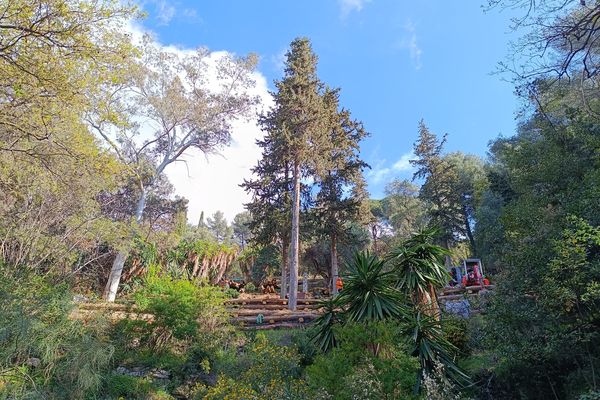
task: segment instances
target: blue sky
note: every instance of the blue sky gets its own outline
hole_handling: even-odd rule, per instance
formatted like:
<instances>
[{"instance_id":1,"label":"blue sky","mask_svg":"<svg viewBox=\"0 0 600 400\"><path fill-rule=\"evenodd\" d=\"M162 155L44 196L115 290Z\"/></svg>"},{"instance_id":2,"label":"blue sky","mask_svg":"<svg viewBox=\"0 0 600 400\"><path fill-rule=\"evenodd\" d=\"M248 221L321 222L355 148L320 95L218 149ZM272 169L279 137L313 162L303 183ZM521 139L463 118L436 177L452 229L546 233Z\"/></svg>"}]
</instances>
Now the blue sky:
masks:
<instances>
[{"instance_id":1,"label":"blue sky","mask_svg":"<svg viewBox=\"0 0 600 400\"><path fill-rule=\"evenodd\" d=\"M331 86L342 88L341 103L363 122L372 135L362 146L363 158L374 168L367 176L372 197L381 197L385 183L396 177L411 177L406 161L417 136L417 124L422 117L431 129L438 134L448 133L447 151L460 150L485 156L488 142L499 135L513 135L515 128L514 117L518 104L511 85L493 73L508 51L508 42L514 37L509 28L511 14L496 9L485 13L479 0L450 1L446 0L403 1L393 0L306 0L300 1L268 0L230 0L208 1L173 0L148 0L141 5L148 14L142 25L156 34L161 43L189 48L200 46L242 54L255 51L261 58L259 69L272 89L272 80L281 77L283 56L291 40L299 36L309 37L319 58L318 72L321 79Z\"/></svg>"}]
</instances>

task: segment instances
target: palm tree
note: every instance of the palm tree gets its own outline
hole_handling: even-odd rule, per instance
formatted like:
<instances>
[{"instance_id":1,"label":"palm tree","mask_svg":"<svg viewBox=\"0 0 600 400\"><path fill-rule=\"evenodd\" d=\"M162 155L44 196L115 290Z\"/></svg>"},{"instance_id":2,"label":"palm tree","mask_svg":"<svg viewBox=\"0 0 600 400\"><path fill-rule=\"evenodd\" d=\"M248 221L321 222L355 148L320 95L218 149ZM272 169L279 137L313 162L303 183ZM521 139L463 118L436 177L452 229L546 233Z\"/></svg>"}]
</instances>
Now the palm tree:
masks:
<instances>
[{"instance_id":1,"label":"palm tree","mask_svg":"<svg viewBox=\"0 0 600 400\"><path fill-rule=\"evenodd\" d=\"M439 320L440 312L437 300L436 290L446 285L450 277L444 265L444 257L449 254L448 250L440 246L433 244L437 231L433 229L423 230L423 231L404 241L386 256L386 260L392 267L396 277L396 286L411 298L414 304L426 314L434 317Z\"/></svg>"}]
</instances>

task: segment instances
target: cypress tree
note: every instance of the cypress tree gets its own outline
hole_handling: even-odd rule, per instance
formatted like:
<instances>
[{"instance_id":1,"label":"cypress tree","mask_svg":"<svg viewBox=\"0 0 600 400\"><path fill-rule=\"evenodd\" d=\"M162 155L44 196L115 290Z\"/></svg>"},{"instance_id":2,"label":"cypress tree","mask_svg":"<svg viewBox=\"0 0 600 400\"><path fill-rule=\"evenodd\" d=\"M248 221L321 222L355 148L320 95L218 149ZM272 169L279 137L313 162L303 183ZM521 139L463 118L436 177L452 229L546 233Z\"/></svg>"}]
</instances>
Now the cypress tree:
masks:
<instances>
[{"instance_id":1,"label":"cypress tree","mask_svg":"<svg viewBox=\"0 0 600 400\"><path fill-rule=\"evenodd\" d=\"M285 160L289 161L291 182L291 216L289 270L289 309L296 309L299 261L299 241L301 178L318 175L323 171L327 158L328 150L331 145L327 131L326 115L323 111L323 86L316 74L317 58L312 49L309 40L305 38L296 38L291 44L286 56L285 70L283 79L275 82L277 90L274 94L275 106L261 120L261 125L273 137L273 154L285 155Z\"/></svg>"},{"instance_id":2,"label":"cypress tree","mask_svg":"<svg viewBox=\"0 0 600 400\"><path fill-rule=\"evenodd\" d=\"M362 172L368 165L360 159L359 148L360 141L366 137L367 133L360 122L351 119L350 113L346 110L339 110L339 90L333 90L327 89L323 95L324 109L328 118L329 126L327 130L327 135L332 145L327 156L326 168L319 178L318 182L320 189L317 195L316 207L316 214L321 232L327 236L330 242L331 288L333 294L337 294L336 280L338 276L338 265L337 246L339 242L344 240L350 226L348 221L356 221L366 223L369 213L367 202L368 196L364 179Z\"/></svg>"},{"instance_id":3,"label":"cypress tree","mask_svg":"<svg viewBox=\"0 0 600 400\"><path fill-rule=\"evenodd\" d=\"M422 119L419 124L419 138L414 147L414 153L418 159L410 161L412 165L416 166L417 170L414 174L413 179L425 179L424 183L421 188L419 196L430 205L428 209L431 223L442 230L441 242L448 249L457 233L461 232L463 222L461 202L453 185L458 179L456 168L442 155L442 149L446 139L445 134L440 141L428 128ZM447 256L447 263L451 262Z\"/></svg>"},{"instance_id":4,"label":"cypress tree","mask_svg":"<svg viewBox=\"0 0 600 400\"><path fill-rule=\"evenodd\" d=\"M253 234L252 241L257 244L264 246L276 244L281 252L281 277L280 294L281 298L285 298L287 291L288 253L290 241L291 203L291 192L292 184L290 174L290 165L287 154L281 144L282 139L280 130L267 119L263 117L259 120L262 127L267 133L264 139L257 141L258 146L262 148L262 157L252 171L256 179L246 180L241 186L253 196L251 202L245 205L251 216L249 227Z\"/></svg>"}]
</instances>

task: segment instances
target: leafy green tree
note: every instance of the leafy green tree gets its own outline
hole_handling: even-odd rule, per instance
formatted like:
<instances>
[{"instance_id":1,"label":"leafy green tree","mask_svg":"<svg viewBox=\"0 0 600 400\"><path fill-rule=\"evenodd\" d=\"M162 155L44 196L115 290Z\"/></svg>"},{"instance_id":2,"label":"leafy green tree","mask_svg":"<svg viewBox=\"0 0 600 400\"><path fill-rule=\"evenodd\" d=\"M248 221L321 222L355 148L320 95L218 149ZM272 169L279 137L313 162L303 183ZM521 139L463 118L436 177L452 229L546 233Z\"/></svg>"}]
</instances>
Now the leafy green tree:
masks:
<instances>
[{"instance_id":1,"label":"leafy green tree","mask_svg":"<svg viewBox=\"0 0 600 400\"><path fill-rule=\"evenodd\" d=\"M244 58L225 56L216 61L217 78L217 89L210 89L205 82L212 71L207 59L210 55L207 49L201 49L190 55L181 55L174 52L161 50L146 38L142 45L141 56L132 71L130 81L122 90L109 96L104 103L112 107L88 116L88 122L105 141L124 164L129 166L139 188L139 195L135 212L131 217L137 225L142 221L148 197L167 166L179 160L188 151L194 150L209 154L215 153L231 142L231 122L238 118L247 116L255 102L254 98L247 94L247 90L253 83L249 75L256 63L256 57L252 55ZM152 122L159 127L150 138L141 142L135 138L139 131L139 125L131 123L125 126L129 129L114 130L114 115L108 111L113 108L127 110L143 120ZM114 301L128 251L126 243L115 257L105 289L105 299ZM131 109L132 102L136 108Z\"/></svg>"},{"instance_id":2,"label":"leafy green tree","mask_svg":"<svg viewBox=\"0 0 600 400\"><path fill-rule=\"evenodd\" d=\"M427 222L425 203L418 197L419 191L419 187L407 180L400 180L396 179L385 186L385 196L381 201L382 215L392 228L396 239L405 239L426 226Z\"/></svg>"},{"instance_id":3,"label":"leafy green tree","mask_svg":"<svg viewBox=\"0 0 600 400\"><path fill-rule=\"evenodd\" d=\"M247 211L245 211L236 215L232 223L233 234L235 237L242 250L246 248L248 242L252 240L252 234L250 226L252 219L251 214Z\"/></svg>"},{"instance_id":4,"label":"leafy green tree","mask_svg":"<svg viewBox=\"0 0 600 400\"><path fill-rule=\"evenodd\" d=\"M117 245L123 232L121 224L113 224L103 214L104 200L101 193L116 190L122 183L121 178L124 173L122 165L103 149L82 119L88 113L97 111L96 101L118 87L135 54L128 38L121 29L135 13L134 8L112 1L87 2L51 1L0 1L0 140L0 210L1 258L6 264L65 276L93 269L107 255L100 248L107 243Z\"/></svg>"},{"instance_id":5,"label":"leafy green tree","mask_svg":"<svg viewBox=\"0 0 600 400\"><path fill-rule=\"evenodd\" d=\"M207 225L208 229L213 235L215 239L218 243L230 242L233 234L233 229L229 225L222 211L216 211L212 217L207 218Z\"/></svg>"},{"instance_id":6,"label":"leafy green tree","mask_svg":"<svg viewBox=\"0 0 600 400\"><path fill-rule=\"evenodd\" d=\"M501 264L497 290L486 315L487 346L501 361L493 371L496 375L496 390L512 394L521 393L530 398L574 398L580 393L594 387L595 373L598 369L596 353L588 340L596 340L586 328L593 325L582 303L584 290L577 282L583 279L585 287L593 288L597 279L594 275L593 231L600 223L598 204L598 176L597 150L600 146L597 135L598 121L567 94L553 93L554 101L542 108L534 101L528 118L521 123L517 136L497 139L491 146L492 164L488 171L490 183L489 193L500 210L489 210L499 215L502 242L487 241L489 251ZM493 228L497 222L479 219L477 231ZM580 313L577 317L567 311L578 302ZM575 85L568 90L578 90Z\"/></svg>"},{"instance_id":7,"label":"leafy green tree","mask_svg":"<svg viewBox=\"0 0 600 400\"><path fill-rule=\"evenodd\" d=\"M472 255L477 255L477 249L474 234L476 219L476 210L482 193L486 188L488 184L483 162L479 157L472 155L468 155L461 152L453 152L444 157L447 162L452 165L456 172L455 179L451 184L453 189L458 197L463 221L461 232L467 237L471 249Z\"/></svg>"},{"instance_id":8,"label":"leafy green tree","mask_svg":"<svg viewBox=\"0 0 600 400\"><path fill-rule=\"evenodd\" d=\"M77 2L60 0L51 2L22 0L3 0L0 4L0 126L0 151L15 153L43 166L51 158L86 156L82 149L76 149L81 129L77 126L84 114L96 110L96 100L119 87L135 53L123 28L129 19L134 17L135 8L113 1Z\"/></svg>"}]
</instances>

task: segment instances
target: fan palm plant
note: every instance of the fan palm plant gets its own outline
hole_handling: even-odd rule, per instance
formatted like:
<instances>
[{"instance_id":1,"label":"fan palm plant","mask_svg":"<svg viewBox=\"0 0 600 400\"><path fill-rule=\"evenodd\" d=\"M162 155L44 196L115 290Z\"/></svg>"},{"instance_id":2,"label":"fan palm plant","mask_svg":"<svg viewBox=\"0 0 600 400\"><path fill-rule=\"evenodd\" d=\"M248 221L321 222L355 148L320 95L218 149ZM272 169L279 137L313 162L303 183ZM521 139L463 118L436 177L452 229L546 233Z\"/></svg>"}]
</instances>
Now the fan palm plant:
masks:
<instances>
[{"instance_id":1,"label":"fan palm plant","mask_svg":"<svg viewBox=\"0 0 600 400\"><path fill-rule=\"evenodd\" d=\"M393 268L396 278L396 286L411 298L414 304L424 312L439 319L440 314L437 299L436 290L446 285L450 277L444 265L444 259L449 254L448 250L440 246L433 244L437 231L433 229L424 230L404 241L387 255L385 259Z\"/></svg>"}]
</instances>

